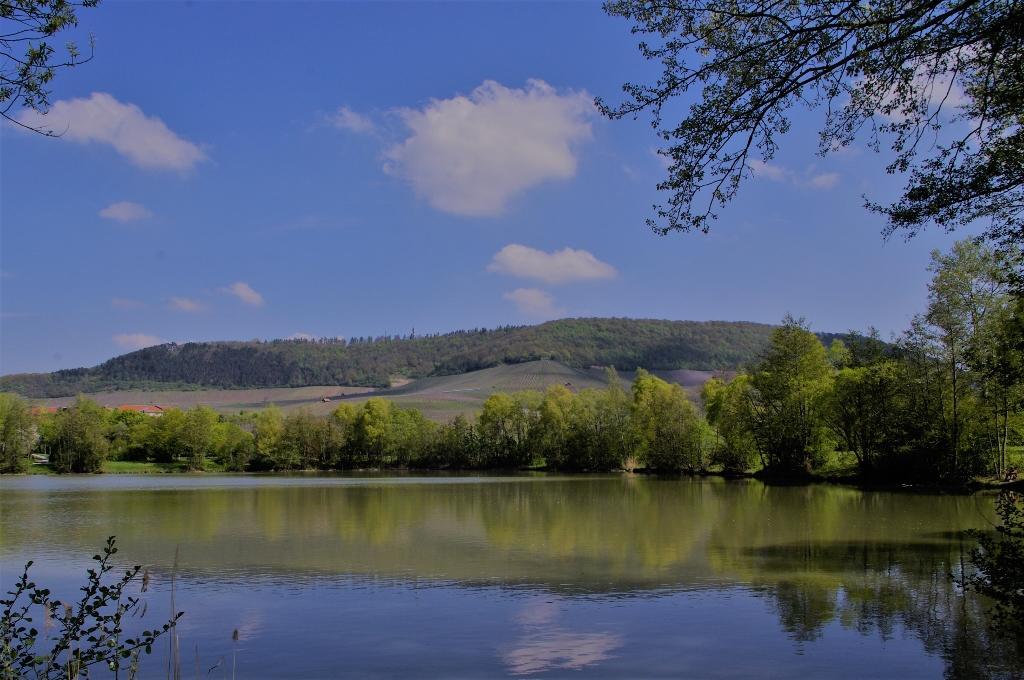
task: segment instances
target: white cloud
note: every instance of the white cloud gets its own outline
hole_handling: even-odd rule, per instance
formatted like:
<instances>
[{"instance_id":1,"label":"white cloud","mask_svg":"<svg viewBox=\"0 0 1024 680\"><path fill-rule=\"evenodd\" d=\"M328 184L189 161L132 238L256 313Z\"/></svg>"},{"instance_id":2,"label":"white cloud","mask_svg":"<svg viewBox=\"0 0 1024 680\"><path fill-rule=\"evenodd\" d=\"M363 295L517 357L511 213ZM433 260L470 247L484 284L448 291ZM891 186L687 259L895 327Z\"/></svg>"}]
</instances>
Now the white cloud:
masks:
<instances>
[{"instance_id":1,"label":"white cloud","mask_svg":"<svg viewBox=\"0 0 1024 680\"><path fill-rule=\"evenodd\" d=\"M201 311L205 308L203 304L193 299L178 297L171 297L169 301L169 306L174 310L192 313Z\"/></svg>"},{"instance_id":2,"label":"white cloud","mask_svg":"<svg viewBox=\"0 0 1024 680\"><path fill-rule=\"evenodd\" d=\"M771 181L788 183L802 188L821 189L831 189L838 185L841 176L836 172L816 173L813 165L809 167L802 173L797 172L789 168L757 159L753 159L747 162L749 167L755 177L767 179Z\"/></svg>"},{"instance_id":3,"label":"white cloud","mask_svg":"<svg viewBox=\"0 0 1024 680\"><path fill-rule=\"evenodd\" d=\"M129 310L145 308L146 304L140 300L124 298L113 298L111 301L111 305L116 308Z\"/></svg>"},{"instance_id":4,"label":"white cloud","mask_svg":"<svg viewBox=\"0 0 1024 680\"><path fill-rule=\"evenodd\" d=\"M585 92L567 91L562 95L542 80L529 80L523 89L508 88L494 81L486 81L467 96L431 101L421 109L401 109L399 113L411 133L405 141L386 150L386 171L409 181L417 193L439 210L465 216L493 216L501 213L510 199L543 181L574 177L577 166L576 146L591 135L590 118L594 111L591 96Z\"/></svg>"},{"instance_id":5,"label":"white cloud","mask_svg":"<svg viewBox=\"0 0 1024 680\"><path fill-rule=\"evenodd\" d=\"M366 134L374 131L375 125L371 119L354 111L346 106L342 106L337 111L329 120L335 127L359 134Z\"/></svg>"},{"instance_id":6,"label":"white cloud","mask_svg":"<svg viewBox=\"0 0 1024 680\"><path fill-rule=\"evenodd\" d=\"M165 343L167 341L155 335L140 333L128 333L126 334L117 334L113 336L113 341L119 346L126 349L136 350Z\"/></svg>"},{"instance_id":7,"label":"white cloud","mask_svg":"<svg viewBox=\"0 0 1024 680\"><path fill-rule=\"evenodd\" d=\"M520 288L504 294L503 298L514 303L521 314L538 319L549 319L564 315L564 310L556 306L553 297L544 291L536 288Z\"/></svg>"},{"instance_id":8,"label":"white cloud","mask_svg":"<svg viewBox=\"0 0 1024 680\"><path fill-rule=\"evenodd\" d=\"M927 67L919 67L913 78L911 88L914 94L908 102L902 103L897 90L887 93L881 100L881 116L895 123L904 123L909 117L905 110L906 106L916 109L924 101L930 112L936 111L939 107L955 109L966 104L970 101L960 84L947 74L941 74L931 80L927 73Z\"/></svg>"},{"instance_id":9,"label":"white cloud","mask_svg":"<svg viewBox=\"0 0 1024 680\"><path fill-rule=\"evenodd\" d=\"M784 181L792 175L791 171L780 166L757 159L753 159L748 162L749 167L756 177L763 177L775 181Z\"/></svg>"},{"instance_id":10,"label":"white cloud","mask_svg":"<svg viewBox=\"0 0 1024 680\"><path fill-rule=\"evenodd\" d=\"M248 284L244 282L235 282L221 290L234 296L244 303L251 306L258 307L264 305L264 300L261 294L256 291Z\"/></svg>"},{"instance_id":11,"label":"white cloud","mask_svg":"<svg viewBox=\"0 0 1024 680\"><path fill-rule=\"evenodd\" d=\"M119 101L110 94L95 92L90 97L56 101L46 115L31 110L23 112L18 118L19 122L32 127L53 131L63 139L80 143L94 142L108 144L134 164L146 168L188 170L206 158L205 153L195 144L178 136L159 118L147 115L137 106Z\"/></svg>"},{"instance_id":12,"label":"white cloud","mask_svg":"<svg viewBox=\"0 0 1024 680\"><path fill-rule=\"evenodd\" d=\"M147 219L152 217L152 213L144 206L135 202L125 201L121 201L112 204L99 211L99 216L120 222L125 223Z\"/></svg>"},{"instance_id":13,"label":"white cloud","mask_svg":"<svg viewBox=\"0 0 1024 680\"><path fill-rule=\"evenodd\" d=\"M812 188L830 189L837 185L839 181L839 174L832 172L830 173L824 173L811 176L807 182Z\"/></svg>"},{"instance_id":14,"label":"white cloud","mask_svg":"<svg viewBox=\"0 0 1024 680\"><path fill-rule=\"evenodd\" d=\"M565 248L551 253L518 244L509 244L495 254L486 270L519 277L537 279L550 284L571 281L614 278L617 274L615 268L608 264L599 260L588 251Z\"/></svg>"}]
</instances>

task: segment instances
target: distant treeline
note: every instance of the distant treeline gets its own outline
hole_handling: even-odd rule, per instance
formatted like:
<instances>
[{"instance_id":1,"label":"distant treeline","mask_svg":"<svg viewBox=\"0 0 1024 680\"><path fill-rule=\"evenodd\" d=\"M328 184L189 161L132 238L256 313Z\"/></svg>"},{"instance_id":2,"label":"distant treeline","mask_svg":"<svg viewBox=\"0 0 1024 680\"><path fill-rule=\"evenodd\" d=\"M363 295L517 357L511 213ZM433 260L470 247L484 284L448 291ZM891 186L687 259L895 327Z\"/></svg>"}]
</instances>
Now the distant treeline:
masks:
<instances>
[{"instance_id":1,"label":"distant treeline","mask_svg":"<svg viewBox=\"0 0 1024 680\"><path fill-rule=\"evenodd\" d=\"M159 417L105 409L83 397L58 413L38 413L16 395L0 395L0 471L24 470L31 452L45 455L59 472L96 472L110 459L179 463L190 469L205 469L209 461L226 470L269 470L410 467L449 469L518 468L541 465L560 470L599 471L642 468L662 472L721 470L736 473L758 470L790 477L818 473L843 451L855 459L861 477L897 481L961 481L978 474L1005 475L1018 465L1024 436L1024 299L1009 293L1003 264L985 247L962 241L947 255L934 252L927 310L896 343L885 343L874 334L832 340L827 346L800 321L788 317L771 331L761 359L727 383L715 378L704 385L699 403L692 402L682 388L639 370L628 393L610 368L609 387L573 392L560 384L546 391L491 395L475 419L459 417L442 426L377 396L358 407L344 402L327 418L300 411L285 415L276 409L223 416L204 406L185 411L170 409Z\"/></svg>"},{"instance_id":2,"label":"distant treeline","mask_svg":"<svg viewBox=\"0 0 1024 680\"><path fill-rule=\"evenodd\" d=\"M833 340L827 347L799 321L789 318L771 332L768 348L756 364L727 383L715 378L704 385L699 403L690 400L684 390L640 369L627 393L611 368L608 388L574 391L557 384L543 394L530 391L489 396L475 420L460 416L442 426L428 420L417 410L400 408L377 396L358 407L344 402L327 418L300 411L285 415L275 408L249 414L221 415L204 406L185 411L170 409L159 417L105 409L83 397L56 414L35 414L25 400L9 394L0 398L3 471L24 469L31 451L47 454L54 469L63 472L98 472L107 458L184 464L187 469L203 470L209 461L226 470L270 470L410 467L446 469L519 468L542 465L558 470L591 471L644 468L658 472L701 472L713 469L734 473L756 470L792 477L817 473L841 451L853 456L861 477L897 481L962 481L975 474L1003 475L1014 465L1013 450L1024 442L1024 301L1007 294L993 254L976 244L960 242L949 255L935 254L928 310L897 343L885 343L872 335Z\"/></svg>"},{"instance_id":3,"label":"distant treeline","mask_svg":"<svg viewBox=\"0 0 1024 680\"><path fill-rule=\"evenodd\" d=\"M160 417L104 408L84 397L56 413L35 412L21 397L0 394L0 414L8 440L0 469L9 472L25 469L30 451L47 456L53 469L60 472L99 472L107 459L183 464L186 470L204 470L212 463L219 468L236 471L410 467L446 469L513 469L542 464L563 470L611 470L642 465L664 470L701 469L711 460L714 434L681 387L663 381L641 370L628 394L613 374L609 388L584 390L574 394L561 385L542 393L529 391L489 396L475 420L459 416L443 426L427 419L417 410L398 408L391 401L375 396L358 407L344 402L327 418L300 411L285 414L275 407L252 413L220 415L208 407L165 410Z\"/></svg>"},{"instance_id":4,"label":"distant treeline","mask_svg":"<svg viewBox=\"0 0 1024 680\"><path fill-rule=\"evenodd\" d=\"M193 386L228 388L295 387L313 385L389 386L392 376L411 378L458 374L503 364L550 358L578 368L600 365L630 371L640 367L652 370L686 369L735 370L754 361L767 347L773 326L742 322L702 322L593 318L560 320L533 326L511 326L424 336L390 336L341 339L189 343L159 345L116 357L94 368L69 369L47 374L23 374L0 377L0 389L35 398L66 396L115 389L145 389ZM822 335L826 342L835 336Z\"/></svg>"}]
</instances>

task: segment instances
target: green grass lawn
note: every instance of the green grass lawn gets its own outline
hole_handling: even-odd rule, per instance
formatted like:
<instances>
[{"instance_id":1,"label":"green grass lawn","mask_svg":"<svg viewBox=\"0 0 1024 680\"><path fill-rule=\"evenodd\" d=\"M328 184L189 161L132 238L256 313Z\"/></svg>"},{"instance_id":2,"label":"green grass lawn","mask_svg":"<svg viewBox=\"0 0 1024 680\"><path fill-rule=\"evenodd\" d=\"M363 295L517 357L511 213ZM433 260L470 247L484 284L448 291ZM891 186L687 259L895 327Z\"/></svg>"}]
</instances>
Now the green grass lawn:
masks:
<instances>
[{"instance_id":1,"label":"green grass lawn","mask_svg":"<svg viewBox=\"0 0 1024 680\"><path fill-rule=\"evenodd\" d=\"M102 472L113 474L147 474L180 473L188 472L184 462L178 461L171 463L142 462L132 461L109 460L104 462ZM25 471L29 474L35 475L58 474L48 465L32 465ZM203 472L225 472L223 466L213 461L206 461Z\"/></svg>"}]
</instances>

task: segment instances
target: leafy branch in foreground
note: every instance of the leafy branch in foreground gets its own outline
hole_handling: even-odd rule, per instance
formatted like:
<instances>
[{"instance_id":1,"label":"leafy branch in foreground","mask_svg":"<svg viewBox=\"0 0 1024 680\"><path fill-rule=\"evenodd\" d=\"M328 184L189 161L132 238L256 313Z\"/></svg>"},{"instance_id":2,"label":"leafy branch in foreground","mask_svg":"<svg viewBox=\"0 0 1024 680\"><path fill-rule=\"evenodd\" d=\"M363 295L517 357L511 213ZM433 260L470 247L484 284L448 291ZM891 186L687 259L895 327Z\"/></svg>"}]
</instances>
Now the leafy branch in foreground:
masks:
<instances>
[{"instance_id":1,"label":"leafy branch in foreground","mask_svg":"<svg viewBox=\"0 0 1024 680\"><path fill-rule=\"evenodd\" d=\"M889 218L888 234L897 229L910 236L931 222L949 231L983 217L990 222L985 238L1005 248L1024 237L1024 176L1021 108L1024 86L1024 5L1018 0L906 0L779 2L771 0L680 0L662 3L645 0L607 0L605 12L631 21L643 57L660 65L662 73L654 83L624 84L626 100L620 104L596 103L604 115L615 119L647 113L663 144L659 152L670 161L666 177L657 187L669 195L647 223L658 232L707 230L719 209L736 196L741 180L768 168L782 138L791 128L793 108L824 110L819 149L823 155L849 145L861 136L876 151L887 138L893 156L887 172L907 175L903 197L889 206L868 202L868 208ZM689 103L688 111L680 115L677 107Z\"/></svg>"},{"instance_id":2,"label":"leafy branch in foreground","mask_svg":"<svg viewBox=\"0 0 1024 680\"><path fill-rule=\"evenodd\" d=\"M998 629L1015 638L1024 646L1024 494L1005 490L997 499L997 512L1001 521L994 532L973 532L980 544L970 553L970 561L977 571L964 579L963 585L991 598L994 602L994 622Z\"/></svg>"},{"instance_id":3,"label":"leafy branch in foreground","mask_svg":"<svg viewBox=\"0 0 1024 680\"><path fill-rule=\"evenodd\" d=\"M77 9L91 8L99 5L99 0L0 0L0 116L17 125L48 136L60 136L56 132L26 123L18 119L12 110L17 106L44 114L49 108L50 85L58 69L71 68L90 61L92 57L93 39L89 39L89 56L84 56L76 44L70 40L65 46L66 55L61 61L55 48L47 40L60 32L78 26Z\"/></svg>"},{"instance_id":4,"label":"leafy branch in foreground","mask_svg":"<svg viewBox=\"0 0 1024 680\"><path fill-rule=\"evenodd\" d=\"M155 641L175 627L183 613L179 612L157 629L143 631L136 637L123 638L125 617L145 614L140 597L126 595L125 591L139 576L141 567L137 565L126 570L123 575L111 584L104 583L106 576L115 570L112 560L117 551L114 536L107 539L102 555L95 555L96 567L88 569L87 583L80 589L83 594L78 603L68 603L53 599L50 590L39 586L29 579L30 560L8 598L0 601L3 610L0 619L0 678L61 678L88 677L90 667L103 666L117 676L122 669L134 678L141 652L149 654ZM143 574L141 592L148 588L148 576ZM42 610L42 631L37 627L38 609Z\"/></svg>"}]
</instances>

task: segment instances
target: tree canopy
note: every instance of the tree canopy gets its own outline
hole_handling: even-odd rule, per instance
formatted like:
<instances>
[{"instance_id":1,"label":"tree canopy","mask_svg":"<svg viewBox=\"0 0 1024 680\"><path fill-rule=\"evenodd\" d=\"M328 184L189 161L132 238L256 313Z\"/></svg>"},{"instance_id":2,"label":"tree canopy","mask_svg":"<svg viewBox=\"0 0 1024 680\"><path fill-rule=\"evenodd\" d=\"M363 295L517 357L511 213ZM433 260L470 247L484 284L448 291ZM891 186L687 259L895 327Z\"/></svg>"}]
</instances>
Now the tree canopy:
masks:
<instances>
[{"instance_id":1,"label":"tree canopy","mask_svg":"<svg viewBox=\"0 0 1024 680\"><path fill-rule=\"evenodd\" d=\"M907 175L902 197L890 205L868 202L869 208L888 217L887 233L900 231L909 236L931 223L949 230L981 218L989 220L986 237L1007 247L1021 240L1024 197L1024 139L1020 124L1024 105L1024 4L1011 0L894 0L790 2L771 0L683 0L666 4L644 0L611 0L605 4L606 13L632 21L642 56L661 65L662 73L654 84L625 84L626 101L620 104L597 103L604 114L615 119L647 112L664 145L659 152L671 161L667 177L657 187L669 196L647 223L658 232L707 230L718 211L736 195L742 180L775 155L781 136L790 130L792 108L825 109L818 150L823 155L863 139L877 151L885 140L894 154L887 171ZM672 118L671 105L685 96L692 104L680 121Z\"/></svg>"},{"instance_id":2,"label":"tree canopy","mask_svg":"<svg viewBox=\"0 0 1024 680\"><path fill-rule=\"evenodd\" d=\"M48 41L59 33L78 25L77 9L96 7L100 0L84 0L77 2L66 0L0 0L0 116L20 126L50 136L57 136L60 132L26 125L15 116L19 108L45 113L49 109L50 84L59 69L70 68L89 61L92 57L93 40L90 35L88 56L84 55L75 42L67 41L62 54Z\"/></svg>"}]
</instances>

